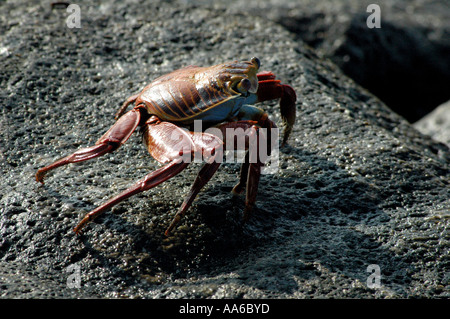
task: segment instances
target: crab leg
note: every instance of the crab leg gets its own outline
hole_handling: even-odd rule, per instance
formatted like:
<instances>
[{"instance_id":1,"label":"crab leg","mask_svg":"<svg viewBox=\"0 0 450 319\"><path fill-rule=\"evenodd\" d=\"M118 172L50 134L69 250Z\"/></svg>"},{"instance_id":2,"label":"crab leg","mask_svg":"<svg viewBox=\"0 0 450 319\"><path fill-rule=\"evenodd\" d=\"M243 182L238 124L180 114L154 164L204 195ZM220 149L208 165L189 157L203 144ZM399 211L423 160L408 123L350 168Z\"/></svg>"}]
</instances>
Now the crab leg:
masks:
<instances>
[{"instance_id":1,"label":"crab leg","mask_svg":"<svg viewBox=\"0 0 450 319\"><path fill-rule=\"evenodd\" d=\"M258 89L257 94L258 98L258 102L280 98L280 106L281 116L285 125L283 134L283 138L281 146L285 145L294 125L296 114L296 94L294 90L291 86L285 84L281 84L281 80L275 80L275 76L272 72L264 71L257 74L258 80Z\"/></svg>"},{"instance_id":2,"label":"crab leg","mask_svg":"<svg viewBox=\"0 0 450 319\"><path fill-rule=\"evenodd\" d=\"M260 156L256 156L257 160L255 163L250 162L248 165L247 179L246 184L246 190L245 209L243 215L244 221L247 221L253 209L256 200L256 196L258 191L259 182L260 180L261 170L265 163L261 161ZM255 152L259 152L260 146L262 144L267 144L267 140L263 133L258 130L258 138L253 143L250 147L248 152L250 159L256 157L251 153Z\"/></svg>"},{"instance_id":3,"label":"crab leg","mask_svg":"<svg viewBox=\"0 0 450 319\"><path fill-rule=\"evenodd\" d=\"M169 226L165 232L165 235L168 236L173 229L179 222L186 212L190 207L195 198L199 192L208 182L215 173L221 164L220 162L215 162L210 163L206 163L202 168L198 174L189 192L180 208Z\"/></svg>"},{"instance_id":4,"label":"crab leg","mask_svg":"<svg viewBox=\"0 0 450 319\"><path fill-rule=\"evenodd\" d=\"M272 135L271 129L277 128L276 124L268 118L268 115L263 110L253 106L247 105L241 108L242 112L239 115L241 120L234 123L240 123L241 128L247 129L253 127L256 131L260 127L266 129L266 133L264 141L261 141L263 135L258 133L260 136L257 141L262 144L266 143L268 147L269 152L269 156L274 146L272 143ZM247 184L248 177L249 173L250 159L250 154L251 153L247 152L245 157L244 162L241 167L240 176L240 180L234 187L231 192L235 195L240 195L243 191ZM251 148L255 150L260 148L259 144ZM250 118L252 120L242 120L242 119ZM258 156L258 161L262 162L261 160ZM253 154L253 158L257 158ZM253 125L257 123L257 126ZM263 162L261 166L265 164ZM254 173L251 174L254 176Z\"/></svg>"},{"instance_id":5,"label":"crab leg","mask_svg":"<svg viewBox=\"0 0 450 319\"><path fill-rule=\"evenodd\" d=\"M190 163L185 163L178 159L159 169L149 174L139 181L134 185L95 209L87 214L85 216L74 229L75 233L79 234L82 228L89 222L105 211L122 201L134 195L150 189L169 179L179 173L187 167Z\"/></svg>"},{"instance_id":6,"label":"crab leg","mask_svg":"<svg viewBox=\"0 0 450 319\"><path fill-rule=\"evenodd\" d=\"M165 233L166 237L179 222L191 205L201 188L205 186L215 173L219 167L221 163L216 161L223 152L214 152L213 156L209 158L207 163L201 169L192 186L190 191L184 201ZM259 160L255 163L250 164L249 155L247 151L245 161L242 166L240 182L233 190L244 187L248 182L249 186L247 190L246 209L244 213L244 219L246 219L251 211L256 199L258 185L261 168L264 164ZM236 129L240 128L244 130L252 129L257 133L258 127L254 124L258 121L247 120L225 123L215 127L220 130L223 137L226 143L234 142L235 135L228 136L226 129ZM210 154L211 150L215 150L220 146L218 141L210 142L207 146ZM257 152L259 146L251 145L252 151ZM200 136L207 136L207 133L201 133ZM233 141L227 141L227 138L233 138ZM247 143L252 139L247 137ZM194 144L200 144L194 140ZM252 154L253 158L257 157ZM267 142L264 139L263 143Z\"/></svg>"},{"instance_id":7,"label":"crab leg","mask_svg":"<svg viewBox=\"0 0 450 319\"><path fill-rule=\"evenodd\" d=\"M81 149L72 154L38 170L36 174L36 181L43 183L44 176L47 172L56 168L70 163L74 163L89 160L113 151L115 150L128 140L128 139L139 124L141 118L140 109L138 108L134 108L128 112L117 121L96 143L95 145L90 147Z\"/></svg>"},{"instance_id":8,"label":"crab leg","mask_svg":"<svg viewBox=\"0 0 450 319\"><path fill-rule=\"evenodd\" d=\"M117 111L115 115L115 119L118 120L125 112L127 108L130 104L135 103L137 99L139 96L139 94L135 94L135 95L130 96L122 105L118 111Z\"/></svg>"},{"instance_id":9,"label":"crab leg","mask_svg":"<svg viewBox=\"0 0 450 319\"><path fill-rule=\"evenodd\" d=\"M244 191L247 181L249 165L249 153L247 152L245 156L244 162L241 166L240 175L240 179L238 183L233 187L232 192L233 195L240 195Z\"/></svg>"},{"instance_id":10,"label":"crab leg","mask_svg":"<svg viewBox=\"0 0 450 319\"><path fill-rule=\"evenodd\" d=\"M216 172L222 163L221 158L223 155L223 148L222 150L223 143L221 139L214 135L206 133L199 133L189 132L195 145L196 145L198 151L201 151L203 156L206 157L207 162L199 172L189 192L180 208L169 226L165 232L165 235L168 236L172 230L179 222L191 205L195 198L202 188L206 185Z\"/></svg>"},{"instance_id":11,"label":"crab leg","mask_svg":"<svg viewBox=\"0 0 450 319\"><path fill-rule=\"evenodd\" d=\"M232 188L232 193L235 195L241 194L246 187L246 192L245 207L243 215L244 221L247 221L253 209L256 199L261 174L261 170L265 163L260 159L260 145L267 144L267 138L263 132L259 130L260 126L249 124L253 121L243 121L237 122L243 129L252 129L257 135L255 139L249 138L248 150L246 154L244 162L241 167L239 183ZM277 126L265 116L264 112L258 124L265 128L272 128ZM270 134L270 130L267 130L268 134ZM236 124L232 125L236 127Z\"/></svg>"},{"instance_id":12,"label":"crab leg","mask_svg":"<svg viewBox=\"0 0 450 319\"><path fill-rule=\"evenodd\" d=\"M263 112L257 120L257 122L250 120L242 120L237 122L225 124L221 126L222 131L229 126L236 127L240 127L246 130L251 129L257 134L256 138L248 138L249 145L247 145L248 151L246 154L244 162L241 167L240 179L237 185L233 188L232 193L236 195L242 193L246 186L246 194L244 215L243 217L245 222L247 220L253 209L256 199L260 178L261 170L265 163L261 161L260 155L260 145L267 144L268 140L265 134L258 129L261 127L268 129L267 133L270 137L270 128L276 128L275 123L268 119L267 114ZM254 107L247 107L246 111L253 116L256 117ZM272 145L268 147L272 150ZM241 116L245 117L247 115L244 114ZM254 124L258 122L258 126Z\"/></svg>"},{"instance_id":13,"label":"crab leg","mask_svg":"<svg viewBox=\"0 0 450 319\"><path fill-rule=\"evenodd\" d=\"M145 122L143 132L144 142L152 156L159 161L163 163L168 163L167 165L160 168L149 174L129 188L117 195L87 214L73 230L78 234L85 224L92 220L105 211L124 200L134 195L150 189L158 185L176 175L186 168L191 161L183 161L183 159L191 158L191 154L187 157L183 157L183 152L194 153L196 149L191 137L184 130L173 124L168 122L162 122L155 116L153 116ZM118 120L119 122L126 114ZM181 141L179 137L182 137Z\"/></svg>"}]
</instances>

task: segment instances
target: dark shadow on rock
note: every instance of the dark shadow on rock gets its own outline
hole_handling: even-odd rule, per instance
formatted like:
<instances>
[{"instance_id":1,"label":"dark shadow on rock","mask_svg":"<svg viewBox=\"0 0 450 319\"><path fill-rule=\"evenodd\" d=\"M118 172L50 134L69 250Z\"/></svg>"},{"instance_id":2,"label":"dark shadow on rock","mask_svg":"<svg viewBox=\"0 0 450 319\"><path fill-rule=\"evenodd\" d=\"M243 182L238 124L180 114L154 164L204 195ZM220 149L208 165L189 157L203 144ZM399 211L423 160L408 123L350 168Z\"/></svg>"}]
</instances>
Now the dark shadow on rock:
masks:
<instances>
[{"instance_id":1,"label":"dark shadow on rock","mask_svg":"<svg viewBox=\"0 0 450 319\"><path fill-rule=\"evenodd\" d=\"M340 66L344 72L364 87L368 89L382 100L396 112L411 122L416 121L450 98L447 85L450 81L450 66L447 58L450 48L442 43L434 43L427 38L427 34L433 30L414 28L410 30L398 26L388 21L383 21L383 26L379 29L367 30L365 14L353 19L345 35L347 42L334 52L332 60Z\"/></svg>"},{"instance_id":2,"label":"dark shadow on rock","mask_svg":"<svg viewBox=\"0 0 450 319\"><path fill-rule=\"evenodd\" d=\"M315 12L308 15L296 17L283 16L277 21L305 42L322 52L342 69L346 74L386 103L392 110L406 118L409 122L414 122L430 112L439 105L450 99L448 84L450 80L450 66L448 56L450 51L450 47L444 36L449 32L444 28L440 39L433 39L435 30L428 28L417 26L410 22L382 19L381 28L368 29L366 22L367 13L359 13L352 16L350 22L338 22L339 18L330 13Z\"/></svg>"},{"instance_id":3,"label":"dark shadow on rock","mask_svg":"<svg viewBox=\"0 0 450 319\"><path fill-rule=\"evenodd\" d=\"M409 263L382 247L376 239L364 233L365 227L381 227L390 219L379 207L386 194L360 177L351 176L344 170L326 159L310 152L289 147L289 155L296 160L299 167L302 162L310 165L312 172L308 174L291 170L284 172L282 167L278 175L263 175L256 210L248 223L242 223L243 198L233 198L229 192L234 182L217 183L213 181L200 195L189 213L172 237L166 238L163 234L166 225L158 225L150 231L141 225L128 221L119 214L127 204L119 204L114 212L108 212L95 221L116 232L130 236L132 246L126 249L137 255L148 254L144 259L130 258L127 270L117 266L123 256L107 257L92 245L94 226L82 237L83 244L90 254L117 276L139 281L141 277L156 276L159 272L169 274L173 278L188 278L199 275L212 276L233 272L238 274L237 282L268 292L268 296L294 292L302 282L315 278L327 283L334 276L341 276L352 279L358 279L364 285L360 289L369 291L365 284L369 275L366 271L368 264L380 265L384 285L401 293L411 280ZM202 222L207 226L201 231L187 231L184 227L198 228ZM320 285L312 289L325 294ZM139 204L133 203L133 210L140 210Z\"/></svg>"},{"instance_id":4,"label":"dark shadow on rock","mask_svg":"<svg viewBox=\"0 0 450 319\"><path fill-rule=\"evenodd\" d=\"M241 235L221 230L218 226L211 225L217 233L221 233L223 243L234 243L233 247L222 247L200 271L205 274L220 273L235 268L242 283L274 294L294 292L303 279L308 280L317 276L326 281L336 274L360 280L364 284L361 289L368 289L365 285L369 275L366 271L369 265L376 264L380 266L384 285L401 293L411 280L409 276L412 270L409 262L384 249L376 239L361 232L366 227L383 227L383 223L388 222L390 218L378 206L383 200L384 194L368 183L349 174L326 159L305 151L296 150L289 153L300 162L310 163L323 172L318 175L303 175L299 172L291 172L288 177L276 177L280 189L269 186L271 177L264 178L259 195L258 207L255 215L245 230L247 238L237 246L235 237Z\"/></svg>"}]
</instances>

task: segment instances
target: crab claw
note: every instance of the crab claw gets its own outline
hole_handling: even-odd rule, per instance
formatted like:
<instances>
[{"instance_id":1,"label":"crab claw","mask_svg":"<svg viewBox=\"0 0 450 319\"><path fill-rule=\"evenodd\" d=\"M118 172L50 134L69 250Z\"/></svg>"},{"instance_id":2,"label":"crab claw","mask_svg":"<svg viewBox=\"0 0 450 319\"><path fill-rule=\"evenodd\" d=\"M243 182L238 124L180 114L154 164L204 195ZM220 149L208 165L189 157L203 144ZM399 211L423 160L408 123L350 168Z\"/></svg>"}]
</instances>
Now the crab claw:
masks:
<instances>
[{"instance_id":1,"label":"crab claw","mask_svg":"<svg viewBox=\"0 0 450 319\"><path fill-rule=\"evenodd\" d=\"M280 98L280 109L284 127L283 138L281 146L285 145L294 126L296 115L296 101L297 99L295 90L290 85L282 84L280 80L276 80L276 76L271 72L264 71L257 74L259 85L257 93L258 98L258 102Z\"/></svg>"}]
</instances>

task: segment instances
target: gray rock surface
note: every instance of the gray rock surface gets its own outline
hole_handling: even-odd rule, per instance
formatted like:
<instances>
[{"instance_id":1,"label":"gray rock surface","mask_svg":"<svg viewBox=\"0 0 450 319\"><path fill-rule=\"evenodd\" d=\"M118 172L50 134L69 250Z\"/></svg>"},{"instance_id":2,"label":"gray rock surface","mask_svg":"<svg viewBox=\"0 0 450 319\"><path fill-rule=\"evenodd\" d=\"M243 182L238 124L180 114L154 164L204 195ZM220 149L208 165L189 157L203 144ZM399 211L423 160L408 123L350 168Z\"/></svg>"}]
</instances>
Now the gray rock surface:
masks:
<instances>
[{"instance_id":1,"label":"gray rock surface","mask_svg":"<svg viewBox=\"0 0 450 319\"><path fill-rule=\"evenodd\" d=\"M450 101L449 101L439 106L434 110L418 121L414 123L414 127L420 131L421 133L426 134L450 147Z\"/></svg>"},{"instance_id":2,"label":"gray rock surface","mask_svg":"<svg viewBox=\"0 0 450 319\"><path fill-rule=\"evenodd\" d=\"M236 0L231 5L222 3L238 12L245 10L279 23L295 34L296 38L305 42L315 49L319 54L332 60L350 77L376 95L393 110L413 123L450 98L448 86L450 82L450 13L448 1L422 0L418 1L404 0L357 1L339 0L275 0L262 2L257 0L240 1ZM366 9L372 4L378 5L380 10L380 28L368 29L366 20L374 11Z\"/></svg>"},{"instance_id":3,"label":"gray rock surface","mask_svg":"<svg viewBox=\"0 0 450 319\"><path fill-rule=\"evenodd\" d=\"M449 149L414 129L407 121L394 113L375 97L349 79L331 62L320 58L279 25L254 15L180 3L139 4L135 2L105 1L88 4L81 2L81 28L68 29L65 9L52 9L46 4L26 1L0 4L0 64L0 128L0 297L5 298L358 298L449 297ZM193 165L181 175L149 191L123 202L90 224L82 236L75 236L72 229L84 214L157 167L135 134L119 151L96 160L55 170L42 186L33 180L37 169L81 147L91 145L113 124L113 115L123 100L157 76L189 64L207 65L257 56L262 60L262 68L274 71L283 82L291 84L298 92L298 118L290 143L280 153L280 170L275 174L263 176L255 215L246 225L241 223L243 199L232 200L230 191L238 176L238 164L225 164L199 197L173 236L166 238L163 233L187 192L199 166ZM381 274L381 286L375 289L367 285L367 266L377 264ZM279 111L276 101L263 104L273 119L279 123ZM79 289L71 280L79 271Z\"/></svg>"}]
</instances>

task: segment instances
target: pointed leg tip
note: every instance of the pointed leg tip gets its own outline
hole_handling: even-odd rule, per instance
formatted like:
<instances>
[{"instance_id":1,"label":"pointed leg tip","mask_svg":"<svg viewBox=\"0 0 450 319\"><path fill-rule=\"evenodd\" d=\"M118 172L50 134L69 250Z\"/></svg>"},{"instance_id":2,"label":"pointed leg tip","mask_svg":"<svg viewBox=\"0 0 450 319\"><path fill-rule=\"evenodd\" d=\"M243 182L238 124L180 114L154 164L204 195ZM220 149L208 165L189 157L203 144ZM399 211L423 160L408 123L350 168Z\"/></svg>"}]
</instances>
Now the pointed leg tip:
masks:
<instances>
[{"instance_id":1,"label":"pointed leg tip","mask_svg":"<svg viewBox=\"0 0 450 319\"><path fill-rule=\"evenodd\" d=\"M236 185L231 191L231 195L232 193L233 197L238 197L242 194L244 190L240 185L239 183L238 185Z\"/></svg>"},{"instance_id":2,"label":"pointed leg tip","mask_svg":"<svg viewBox=\"0 0 450 319\"><path fill-rule=\"evenodd\" d=\"M73 231L77 234L75 235L80 235L82 234L82 230L86 224L90 219L86 216L77 224L77 226L73 228Z\"/></svg>"},{"instance_id":3,"label":"pointed leg tip","mask_svg":"<svg viewBox=\"0 0 450 319\"><path fill-rule=\"evenodd\" d=\"M44 177L45 173L40 171L38 171L35 176L36 181L42 184L43 186L44 182Z\"/></svg>"},{"instance_id":4,"label":"pointed leg tip","mask_svg":"<svg viewBox=\"0 0 450 319\"><path fill-rule=\"evenodd\" d=\"M179 222L181 219L181 217L178 213L174 218L169 226L164 233L165 236L170 236L170 235L172 231Z\"/></svg>"},{"instance_id":5,"label":"pointed leg tip","mask_svg":"<svg viewBox=\"0 0 450 319\"><path fill-rule=\"evenodd\" d=\"M78 237L82 235L84 231L81 229L84 227L80 227L79 225L75 227L74 226L73 230L76 236Z\"/></svg>"},{"instance_id":6,"label":"pointed leg tip","mask_svg":"<svg viewBox=\"0 0 450 319\"><path fill-rule=\"evenodd\" d=\"M173 221L166 230L165 229L164 236L169 237L172 235L172 232L176 225L176 223L175 225Z\"/></svg>"}]
</instances>

